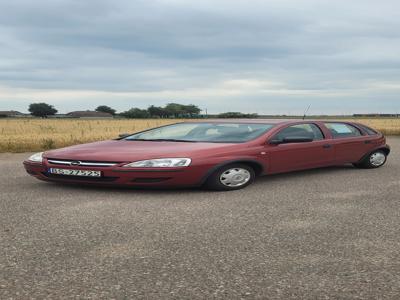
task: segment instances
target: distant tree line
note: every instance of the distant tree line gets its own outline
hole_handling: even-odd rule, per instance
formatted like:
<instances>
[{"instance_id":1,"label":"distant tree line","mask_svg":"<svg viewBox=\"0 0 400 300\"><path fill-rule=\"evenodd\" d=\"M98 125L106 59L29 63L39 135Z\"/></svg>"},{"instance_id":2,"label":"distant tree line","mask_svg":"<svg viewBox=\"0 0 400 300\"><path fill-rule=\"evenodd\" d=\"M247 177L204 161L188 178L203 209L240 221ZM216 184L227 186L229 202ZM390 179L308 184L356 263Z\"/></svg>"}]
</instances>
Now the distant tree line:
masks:
<instances>
[{"instance_id":1,"label":"distant tree line","mask_svg":"<svg viewBox=\"0 0 400 300\"><path fill-rule=\"evenodd\" d=\"M175 103L169 103L163 107L152 105L145 109L134 107L121 113L117 114L115 109L105 105L98 106L94 111L108 113L114 116L119 116L127 118L178 118L190 118L207 117L230 118L257 118L258 114L248 114L237 112L228 112L216 115L205 116L200 114L201 110L198 106L192 104L186 105ZM56 114L57 110L51 105L41 102L43 103L32 103L29 107L29 111L33 116L45 118Z\"/></svg>"},{"instance_id":2,"label":"distant tree line","mask_svg":"<svg viewBox=\"0 0 400 300\"><path fill-rule=\"evenodd\" d=\"M220 118L257 118L258 116L259 115L255 113L249 114L237 112L225 112L227 113L222 113L217 116Z\"/></svg>"},{"instance_id":3,"label":"distant tree line","mask_svg":"<svg viewBox=\"0 0 400 300\"><path fill-rule=\"evenodd\" d=\"M271 115L259 115L255 113L227 112L219 114L212 114L208 115L200 114L201 111L199 107L193 104L187 105L176 103L169 103L163 107L151 105L146 109L142 109L134 107L124 112L118 114L115 109L105 105L100 105L94 110L98 112L108 113L114 116L118 116L128 118L261 118L272 118L279 117L300 118L303 116ZM46 118L49 116L55 115L58 111L53 106L46 103L41 102L39 103L34 103L30 104L28 109L31 115L37 117ZM400 114L396 113L392 114L366 113L364 114L359 114L347 115L346 117L391 117L399 118ZM15 114L22 117L24 114L14 111L0 111L0 118L4 118L12 116ZM313 116L318 118L325 117L333 117L328 115L321 115L317 116ZM344 117L346 116L343 115L335 117Z\"/></svg>"},{"instance_id":4,"label":"distant tree line","mask_svg":"<svg viewBox=\"0 0 400 300\"><path fill-rule=\"evenodd\" d=\"M161 107L152 105L146 109L135 108L131 108L130 110L123 112L120 115L127 118L195 118L200 116L201 109L196 106L191 104L189 105L184 105L176 103L170 103L163 107Z\"/></svg>"}]
</instances>

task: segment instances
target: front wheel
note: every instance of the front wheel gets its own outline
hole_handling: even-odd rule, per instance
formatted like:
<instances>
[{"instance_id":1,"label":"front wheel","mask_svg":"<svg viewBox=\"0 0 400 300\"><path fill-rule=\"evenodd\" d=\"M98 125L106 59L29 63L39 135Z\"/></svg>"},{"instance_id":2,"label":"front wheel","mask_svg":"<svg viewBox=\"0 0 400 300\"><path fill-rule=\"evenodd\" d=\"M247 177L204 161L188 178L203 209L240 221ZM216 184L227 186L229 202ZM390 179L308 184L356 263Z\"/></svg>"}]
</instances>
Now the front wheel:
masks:
<instances>
[{"instance_id":1,"label":"front wheel","mask_svg":"<svg viewBox=\"0 0 400 300\"><path fill-rule=\"evenodd\" d=\"M382 166L386 163L387 158L387 154L383 151L382 150L378 150L373 152L369 155L362 161L359 163L352 164L355 166L361 168L378 168Z\"/></svg>"},{"instance_id":2,"label":"front wheel","mask_svg":"<svg viewBox=\"0 0 400 300\"><path fill-rule=\"evenodd\" d=\"M224 166L220 168L216 171L208 178L206 183L206 187L213 190L227 191L232 190L236 190L241 189L249 185L254 181L255 177L255 173L253 169L249 166L245 164L229 164L231 165Z\"/></svg>"}]
</instances>

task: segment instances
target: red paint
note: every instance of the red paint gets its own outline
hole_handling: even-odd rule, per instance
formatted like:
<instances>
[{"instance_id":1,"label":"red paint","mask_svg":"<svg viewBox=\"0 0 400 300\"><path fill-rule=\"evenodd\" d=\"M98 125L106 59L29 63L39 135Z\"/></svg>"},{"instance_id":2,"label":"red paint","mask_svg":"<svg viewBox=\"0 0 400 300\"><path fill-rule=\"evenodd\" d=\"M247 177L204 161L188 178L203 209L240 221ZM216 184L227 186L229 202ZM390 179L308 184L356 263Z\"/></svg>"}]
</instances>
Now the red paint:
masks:
<instances>
[{"instance_id":1,"label":"red paint","mask_svg":"<svg viewBox=\"0 0 400 300\"><path fill-rule=\"evenodd\" d=\"M263 135L251 141L243 143L203 143L159 142L116 140L106 141L74 146L45 152L43 164L39 164L27 161L24 162L25 169L32 175L39 179L47 181L109 185L142 186L158 186L162 187L177 186L197 186L203 183L206 178L215 167L231 162L251 162L259 164L263 169L263 174L271 174L357 162L364 156L374 150L387 147L385 138L380 132L375 135L369 135L361 128L359 128L363 136L356 137L338 138L334 139L323 121L275 120L208 120L203 122L240 123L274 123L275 127ZM269 143L276 133L288 126L305 123L312 123L318 126L326 137L322 140L303 143L294 143L275 145ZM45 175L49 167L68 169L91 170L98 170L102 171L103 176L113 178L113 182L92 182L94 181L49 178ZM175 168L145 168L137 169L123 168L122 165L135 161L167 157L187 157L192 159L191 165L187 167ZM53 165L48 162L48 159L106 162L119 162L116 167L97 167L67 166ZM145 177L163 181L150 183L134 182L139 178L141 182ZM357 123L339 122L357 127Z\"/></svg>"}]
</instances>

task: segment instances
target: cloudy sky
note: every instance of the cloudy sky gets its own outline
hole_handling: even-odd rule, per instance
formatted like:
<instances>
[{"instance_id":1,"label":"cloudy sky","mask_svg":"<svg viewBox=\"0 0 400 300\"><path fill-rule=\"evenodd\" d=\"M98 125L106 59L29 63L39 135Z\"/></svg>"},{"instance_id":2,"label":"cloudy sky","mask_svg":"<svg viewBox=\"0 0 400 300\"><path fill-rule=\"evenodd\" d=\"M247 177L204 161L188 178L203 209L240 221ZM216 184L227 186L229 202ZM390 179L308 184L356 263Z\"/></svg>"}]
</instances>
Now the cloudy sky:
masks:
<instances>
[{"instance_id":1,"label":"cloudy sky","mask_svg":"<svg viewBox=\"0 0 400 300\"><path fill-rule=\"evenodd\" d=\"M14 0L0 2L0 110L12 109L26 111L29 103L41 101L50 103L63 112L84 109L92 109L101 104L109 105L120 111L133 107L145 108L151 104L162 105L169 102L192 103L211 113L230 111L289 114L301 114L310 103L310 113L345 114L359 112L400 112L400 2L395 0L200 0Z\"/></svg>"}]
</instances>

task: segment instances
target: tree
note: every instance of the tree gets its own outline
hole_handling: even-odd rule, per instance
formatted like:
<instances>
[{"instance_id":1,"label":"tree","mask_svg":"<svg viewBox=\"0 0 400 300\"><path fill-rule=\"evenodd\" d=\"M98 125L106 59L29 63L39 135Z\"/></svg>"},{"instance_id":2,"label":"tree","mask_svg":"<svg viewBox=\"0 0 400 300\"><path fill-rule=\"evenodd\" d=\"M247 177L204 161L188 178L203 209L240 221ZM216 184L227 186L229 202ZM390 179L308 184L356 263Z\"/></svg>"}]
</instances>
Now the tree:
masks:
<instances>
[{"instance_id":1,"label":"tree","mask_svg":"<svg viewBox=\"0 0 400 300\"><path fill-rule=\"evenodd\" d=\"M115 115L116 111L116 110L110 107L105 105L100 105L102 106L98 106L95 110L95 111L100 112L109 113L113 115Z\"/></svg>"},{"instance_id":2,"label":"tree","mask_svg":"<svg viewBox=\"0 0 400 300\"><path fill-rule=\"evenodd\" d=\"M197 116L200 112L201 110L196 106L192 104L188 105L184 105L176 103L168 103L165 107L164 109L170 118L171 117L176 117L174 118L183 117L192 117Z\"/></svg>"},{"instance_id":3,"label":"tree","mask_svg":"<svg viewBox=\"0 0 400 300\"><path fill-rule=\"evenodd\" d=\"M50 115L53 115L57 113L58 111L51 105L44 103L32 103L31 105L30 103L29 109L28 109L31 114L31 115L39 117L46 118Z\"/></svg>"},{"instance_id":4,"label":"tree","mask_svg":"<svg viewBox=\"0 0 400 300\"><path fill-rule=\"evenodd\" d=\"M239 112L225 112L227 113L222 113L217 116L220 118L257 118L258 116L259 115L255 113L251 114L246 114Z\"/></svg>"},{"instance_id":5,"label":"tree","mask_svg":"<svg viewBox=\"0 0 400 300\"><path fill-rule=\"evenodd\" d=\"M147 110L150 116L152 117L156 117L163 118L168 116L168 115L165 109L161 107L157 107L153 105L151 105Z\"/></svg>"},{"instance_id":6,"label":"tree","mask_svg":"<svg viewBox=\"0 0 400 300\"><path fill-rule=\"evenodd\" d=\"M187 104L184 108L184 109L189 116L189 117L193 117L199 115L199 114L201 111L202 110L198 107L192 104L188 105Z\"/></svg>"},{"instance_id":7,"label":"tree","mask_svg":"<svg viewBox=\"0 0 400 300\"><path fill-rule=\"evenodd\" d=\"M128 118L146 118L150 117L150 115L148 111L143 109L135 108L131 108L131 109L120 114L122 116Z\"/></svg>"},{"instance_id":8,"label":"tree","mask_svg":"<svg viewBox=\"0 0 400 300\"><path fill-rule=\"evenodd\" d=\"M177 118L181 116L185 112L184 109L184 105L183 105L176 103L168 103L164 108L169 117L172 117Z\"/></svg>"}]
</instances>

